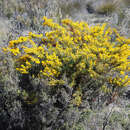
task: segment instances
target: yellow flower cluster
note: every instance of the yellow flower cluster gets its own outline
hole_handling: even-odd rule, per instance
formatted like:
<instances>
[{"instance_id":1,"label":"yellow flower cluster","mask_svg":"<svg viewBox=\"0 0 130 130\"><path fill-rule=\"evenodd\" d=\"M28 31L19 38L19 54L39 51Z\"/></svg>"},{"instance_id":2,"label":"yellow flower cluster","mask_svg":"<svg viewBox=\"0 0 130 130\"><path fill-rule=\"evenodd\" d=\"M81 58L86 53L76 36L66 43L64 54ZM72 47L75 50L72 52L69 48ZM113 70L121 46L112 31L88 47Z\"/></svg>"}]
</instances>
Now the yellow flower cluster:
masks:
<instances>
[{"instance_id":1,"label":"yellow flower cluster","mask_svg":"<svg viewBox=\"0 0 130 130\"><path fill-rule=\"evenodd\" d=\"M7 51L11 53L15 56L17 64L17 70L23 73L29 73L35 64L40 68L38 75L46 77L50 82L50 84L56 85L60 83L63 84L65 83L63 76L65 74L69 80L68 79L68 84L72 87L76 85L76 80L80 75L84 76L84 81L87 76L88 78L101 80L105 85L111 85L115 87L119 87L127 86L130 81L126 73L130 70L129 64L130 48L129 43L130 45L130 39L126 39L125 37L120 36L116 29L109 27L106 23L99 25L89 27L86 22L73 22L72 20L66 19L62 20L61 24L54 23L52 19L47 19L45 16L43 26L47 26L50 27L51 31L45 33L45 35L41 34L34 34L31 31L27 37L21 37L16 40L10 41L8 47L3 49L3 51ZM78 100L80 103L80 96ZM79 81L79 85L80 83L83 81ZM105 88L104 86L101 88Z\"/></svg>"},{"instance_id":2,"label":"yellow flower cluster","mask_svg":"<svg viewBox=\"0 0 130 130\"><path fill-rule=\"evenodd\" d=\"M78 106L80 106L80 105L82 102L82 95L81 91L77 90L73 95L74 99L73 98L72 103Z\"/></svg>"}]
</instances>

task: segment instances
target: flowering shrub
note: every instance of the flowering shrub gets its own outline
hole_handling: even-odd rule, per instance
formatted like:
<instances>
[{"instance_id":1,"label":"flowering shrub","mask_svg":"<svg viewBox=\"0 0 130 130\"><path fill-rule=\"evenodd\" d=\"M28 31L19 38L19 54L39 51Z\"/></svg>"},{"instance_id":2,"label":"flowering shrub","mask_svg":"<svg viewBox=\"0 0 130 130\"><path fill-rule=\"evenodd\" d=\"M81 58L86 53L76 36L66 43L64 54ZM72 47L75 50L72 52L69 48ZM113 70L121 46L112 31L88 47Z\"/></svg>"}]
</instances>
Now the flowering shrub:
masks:
<instances>
[{"instance_id":1,"label":"flowering shrub","mask_svg":"<svg viewBox=\"0 0 130 130\"><path fill-rule=\"evenodd\" d=\"M63 86L70 91L72 98L71 103L80 106L83 99L87 98L89 102L88 96L93 96L91 101L94 101L94 98L99 95L100 92L104 92L108 94L112 95L113 91L118 91L118 89L126 86L129 84L129 80L127 72L129 71L129 66L128 68L129 61L128 57L130 53L129 48L130 39L120 36L116 29L108 27L107 24L98 25L89 27L86 22L74 22L68 19L62 20L61 24L54 23L52 19L47 19L45 16L44 19L43 26L48 26L50 29L50 31L43 34L35 34L30 32L28 36L24 37L20 37L16 40L10 41L8 47L2 50L6 52L11 53L15 61L16 65L16 70L24 75L29 74L33 78L37 77L41 79L45 79L49 86L57 87L58 86ZM84 93L87 92L87 94Z\"/></svg>"}]
</instances>

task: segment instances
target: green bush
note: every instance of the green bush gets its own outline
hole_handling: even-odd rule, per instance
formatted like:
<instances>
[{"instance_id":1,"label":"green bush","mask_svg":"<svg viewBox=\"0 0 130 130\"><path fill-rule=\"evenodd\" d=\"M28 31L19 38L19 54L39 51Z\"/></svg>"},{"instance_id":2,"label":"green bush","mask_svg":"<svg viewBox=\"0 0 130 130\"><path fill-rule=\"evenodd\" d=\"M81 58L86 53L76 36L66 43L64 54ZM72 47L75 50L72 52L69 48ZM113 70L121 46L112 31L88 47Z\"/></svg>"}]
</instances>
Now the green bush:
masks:
<instances>
[{"instance_id":1,"label":"green bush","mask_svg":"<svg viewBox=\"0 0 130 130\"><path fill-rule=\"evenodd\" d=\"M13 109L13 116L9 117L7 124L8 129L20 128L23 129L35 130L46 129L72 129L76 127L80 129L79 127L82 122L80 122L81 118L81 114L86 108L92 109L96 109L98 106L107 105L115 101L119 96L122 89L127 86L129 82L128 75L124 74L129 70L128 64L129 48L130 39L123 38L117 31L118 30L108 27L107 24L93 26L89 27L87 23L83 22L74 22L68 19L62 20L61 24L54 23L52 19L47 19L45 16L43 25L49 27L50 31L43 34L35 34L31 32L25 37L22 36L15 40L10 41L8 47L4 47L3 50L7 55L11 55L13 62L13 68L17 75L18 79L15 90L13 88L10 94L5 94L11 98L13 93L15 95L13 99L7 98L3 100L6 102L11 101L7 104L15 104L19 103L17 109L21 115L20 119L15 118L15 109ZM13 106L7 106L7 112ZM23 122L18 124L16 120ZM7 93L7 88L5 90ZM14 102L10 102L13 100Z\"/></svg>"}]
</instances>

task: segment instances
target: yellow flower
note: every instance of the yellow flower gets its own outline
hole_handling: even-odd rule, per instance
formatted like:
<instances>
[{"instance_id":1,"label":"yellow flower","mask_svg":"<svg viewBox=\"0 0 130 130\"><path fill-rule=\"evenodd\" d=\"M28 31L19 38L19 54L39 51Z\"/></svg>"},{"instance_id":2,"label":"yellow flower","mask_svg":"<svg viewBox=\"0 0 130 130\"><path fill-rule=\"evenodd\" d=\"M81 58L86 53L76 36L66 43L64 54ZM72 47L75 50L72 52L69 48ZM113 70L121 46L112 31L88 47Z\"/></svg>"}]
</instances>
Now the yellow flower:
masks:
<instances>
[{"instance_id":1,"label":"yellow flower","mask_svg":"<svg viewBox=\"0 0 130 130\"><path fill-rule=\"evenodd\" d=\"M124 75L124 71L120 71L120 74L123 75Z\"/></svg>"}]
</instances>

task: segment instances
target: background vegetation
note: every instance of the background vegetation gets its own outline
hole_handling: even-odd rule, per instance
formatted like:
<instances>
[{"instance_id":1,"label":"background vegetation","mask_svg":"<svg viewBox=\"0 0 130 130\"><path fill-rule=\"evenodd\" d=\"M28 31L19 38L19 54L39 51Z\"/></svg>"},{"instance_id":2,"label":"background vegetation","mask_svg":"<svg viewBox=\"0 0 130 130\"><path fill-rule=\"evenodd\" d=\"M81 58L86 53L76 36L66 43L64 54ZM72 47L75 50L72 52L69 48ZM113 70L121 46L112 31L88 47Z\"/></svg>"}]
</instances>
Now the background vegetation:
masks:
<instances>
[{"instance_id":1,"label":"background vegetation","mask_svg":"<svg viewBox=\"0 0 130 130\"><path fill-rule=\"evenodd\" d=\"M11 50L9 41L20 39L17 37L23 36L26 38L30 35L34 38L30 39L38 44L40 48L43 41L43 36L47 38L44 43L52 42L49 35L56 39L55 35L45 33L51 31L50 28L43 26L43 15L53 19L57 23L61 25L61 20L64 18L68 18L74 21L86 21L90 27L94 25L101 27L102 23L107 22L111 27L115 27L122 36L129 38L130 26L130 5L129 0L120 0L111 2L103 0L99 1L91 0L69 0L71 1L63 0L59 1L55 0L0 0L0 26L2 31L0 33L0 109L0 129L5 130L7 129L12 130L16 129L20 130L28 129L33 130L48 130L52 129L81 130L105 129L112 130L110 129L118 130L116 129L129 130L130 128L130 103L128 99L129 95L125 96L125 90L129 94L128 89L116 86L114 90L109 91L97 84L92 87L84 81L85 75L83 74L75 74L72 79L72 70L71 64L66 67L66 71L59 76L55 82L51 78L51 80L44 75L38 78L38 74L41 69L39 66L38 61L31 62L31 68L27 74L17 72L16 67L20 69L23 63L26 67L25 61L17 62L16 59L21 57L10 54L17 54L17 51L10 51L6 54L2 52L2 48L8 46ZM25 42L18 45L18 49L22 45L26 46L29 50L31 47L30 43ZM47 46L50 52L56 50L55 45ZM101 88L100 93L94 93L99 88ZM73 23L74 29L79 31L75 24ZM62 44L68 39L61 37L63 39ZM53 82L52 87L48 82L52 80ZM59 78L67 82L63 84L62 80L59 82ZM36 52L32 52L33 55L36 59ZM22 49L21 56L26 53ZM66 74L71 71L66 78ZM128 55L129 50L125 51ZM57 52L57 55L62 54ZM64 55L68 53L65 51ZM80 63L78 60L76 64ZM90 95L88 97L84 94ZM28 51L27 54L31 55ZM28 33L32 31L32 34ZM42 36L38 34L44 34ZM64 47L68 49L68 46ZM77 54L73 52L72 54ZM62 33L57 36L61 35Z\"/></svg>"}]
</instances>

